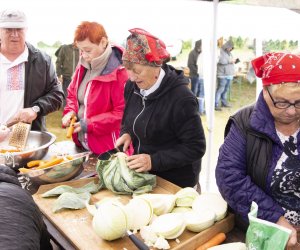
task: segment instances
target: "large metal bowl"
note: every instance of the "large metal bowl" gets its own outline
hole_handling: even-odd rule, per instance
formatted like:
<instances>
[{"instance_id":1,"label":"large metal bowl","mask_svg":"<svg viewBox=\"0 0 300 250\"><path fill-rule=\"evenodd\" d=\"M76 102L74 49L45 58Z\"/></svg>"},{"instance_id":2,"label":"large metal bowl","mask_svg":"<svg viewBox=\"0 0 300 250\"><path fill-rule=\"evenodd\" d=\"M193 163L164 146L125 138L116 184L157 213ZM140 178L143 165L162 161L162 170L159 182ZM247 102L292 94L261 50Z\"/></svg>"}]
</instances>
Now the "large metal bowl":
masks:
<instances>
[{"instance_id":1,"label":"large metal bowl","mask_svg":"<svg viewBox=\"0 0 300 250\"><path fill-rule=\"evenodd\" d=\"M87 161L91 152L82 152L84 153L80 153L73 155L72 154L73 159L69 161L64 162L44 169L32 170L30 172L21 174L22 175L29 178L31 182L35 185L38 185L54 183L67 181L73 179L83 171L83 162Z\"/></svg>"},{"instance_id":2,"label":"large metal bowl","mask_svg":"<svg viewBox=\"0 0 300 250\"><path fill-rule=\"evenodd\" d=\"M50 145L54 143L56 139L55 135L49 132L31 131L30 131L28 136L28 140L25 148L22 152L6 153L0 154L0 164L4 164L17 170L21 167L23 167L30 161L34 160L41 159L45 156L48 151Z\"/></svg>"}]
</instances>

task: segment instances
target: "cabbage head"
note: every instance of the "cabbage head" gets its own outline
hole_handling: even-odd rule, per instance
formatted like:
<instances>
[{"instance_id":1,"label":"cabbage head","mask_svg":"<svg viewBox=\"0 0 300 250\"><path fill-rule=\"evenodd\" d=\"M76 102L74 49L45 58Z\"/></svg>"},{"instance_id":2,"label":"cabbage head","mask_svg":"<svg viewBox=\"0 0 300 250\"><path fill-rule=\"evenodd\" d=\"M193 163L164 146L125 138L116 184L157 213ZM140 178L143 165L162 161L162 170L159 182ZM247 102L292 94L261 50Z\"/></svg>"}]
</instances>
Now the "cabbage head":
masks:
<instances>
[{"instance_id":1,"label":"cabbage head","mask_svg":"<svg viewBox=\"0 0 300 250\"><path fill-rule=\"evenodd\" d=\"M98 160L96 168L100 180L104 187L110 190L115 193L120 194L140 194L152 191L156 184L156 176L148 173L139 173L127 167L126 153L119 152L111 156L110 160Z\"/></svg>"}]
</instances>

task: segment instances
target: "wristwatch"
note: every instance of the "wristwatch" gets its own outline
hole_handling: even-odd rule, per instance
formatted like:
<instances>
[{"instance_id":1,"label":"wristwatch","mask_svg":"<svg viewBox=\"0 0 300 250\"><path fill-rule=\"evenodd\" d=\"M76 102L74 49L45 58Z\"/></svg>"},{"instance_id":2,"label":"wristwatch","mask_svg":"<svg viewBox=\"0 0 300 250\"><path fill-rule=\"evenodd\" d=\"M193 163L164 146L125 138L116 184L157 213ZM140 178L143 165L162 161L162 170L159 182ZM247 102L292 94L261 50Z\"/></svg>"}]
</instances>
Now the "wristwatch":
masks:
<instances>
[{"instance_id":1,"label":"wristwatch","mask_svg":"<svg viewBox=\"0 0 300 250\"><path fill-rule=\"evenodd\" d=\"M38 114L40 111L40 107L36 105L32 107L32 109L34 112Z\"/></svg>"}]
</instances>

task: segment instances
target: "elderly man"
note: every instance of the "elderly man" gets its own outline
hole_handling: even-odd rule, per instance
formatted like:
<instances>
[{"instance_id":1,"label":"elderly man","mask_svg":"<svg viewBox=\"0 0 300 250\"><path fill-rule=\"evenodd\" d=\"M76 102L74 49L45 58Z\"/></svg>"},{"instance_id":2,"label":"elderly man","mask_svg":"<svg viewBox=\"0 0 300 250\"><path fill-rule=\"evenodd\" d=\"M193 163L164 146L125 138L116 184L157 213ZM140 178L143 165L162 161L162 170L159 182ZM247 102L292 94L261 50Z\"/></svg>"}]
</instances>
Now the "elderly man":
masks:
<instances>
[{"instance_id":1,"label":"elderly man","mask_svg":"<svg viewBox=\"0 0 300 250\"><path fill-rule=\"evenodd\" d=\"M0 39L1 43L0 56L0 123L4 124L15 120L32 123L32 130L37 130L41 131L46 130L45 121L45 116L50 113L60 108L64 97L61 85L59 83L50 56L40 51L25 41L27 28L26 16L23 12L16 10L5 10L0 13Z\"/></svg>"},{"instance_id":2,"label":"elderly man","mask_svg":"<svg viewBox=\"0 0 300 250\"><path fill-rule=\"evenodd\" d=\"M222 195L236 214L242 218L241 222L247 222L247 215L254 200L258 205L258 217L277 224L292 230L288 246L296 245L298 230L298 241L300 237L300 190L299 186L300 180L300 83L300 56L286 53L268 53L252 61L253 68L257 77L262 78L263 89L255 104L244 108L231 117L226 128L226 137L220 149L218 163L216 169L216 181Z\"/></svg>"}]
</instances>

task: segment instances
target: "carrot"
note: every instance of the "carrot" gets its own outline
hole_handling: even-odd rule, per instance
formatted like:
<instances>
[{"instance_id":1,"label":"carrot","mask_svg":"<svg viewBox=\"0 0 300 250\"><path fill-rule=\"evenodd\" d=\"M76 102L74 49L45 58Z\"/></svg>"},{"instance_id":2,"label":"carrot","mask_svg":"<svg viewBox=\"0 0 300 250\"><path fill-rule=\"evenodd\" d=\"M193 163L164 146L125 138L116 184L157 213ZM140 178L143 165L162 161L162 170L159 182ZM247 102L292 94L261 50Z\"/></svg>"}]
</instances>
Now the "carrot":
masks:
<instances>
[{"instance_id":1,"label":"carrot","mask_svg":"<svg viewBox=\"0 0 300 250\"><path fill-rule=\"evenodd\" d=\"M68 129L66 137L69 138L71 138L72 135L74 130L74 123L75 123L77 119L75 115L73 115L71 119L70 125Z\"/></svg>"},{"instance_id":2,"label":"carrot","mask_svg":"<svg viewBox=\"0 0 300 250\"><path fill-rule=\"evenodd\" d=\"M57 159L50 160L43 164L38 166L36 169L41 169L53 166L58 164L62 162L63 162L63 158L55 158Z\"/></svg>"},{"instance_id":3,"label":"carrot","mask_svg":"<svg viewBox=\"0 0 300 250\"><path fill-rule=\"evenodd\" d=\"M226 237L227 236L223 233L219 233L213 237L208 241L206 242L202 245L195 249L198 250L206 250L211 247L218 245L225 241Z\"/></svg>"},{"instance_id":4,"label":"carrot","mask_svg":"<svg viewBox=\"0 0 300 250\"><path fill-rule=\"evenodd\" d=\"M27 163L27 167L30 168L37 166L41 164L42 160L32 160L34 161L30 161Z\"/></svg>"},{"instance_id":5,"label":"carrot","mask_svg":"<svg viewBox=\"0 0 300 250\"><path fill-rule=\"evenodd\" d=\"M47 163L47 160L41 160L39 164L39 166L43 165L43 164Z\"/></svg>"},{"instance_id":6,"label":"carrot","mask_svg":"<svg viewBox=\"0 0 300 250\"><path fill-rule=\"evenodd\" d=\"M17 152L21 152L21 150L19 149L0 149L0 153L10 153Z\"/></svg>"},{"instance_id":7,"label":"carrot","mask_svg":"<svg viewBox=\"0 0 300 250\"><path fill-rule=\"evenodd\" d=\"M24 174L29 172L32 170L25 168L20 168L18 169L20 173Z\"/></svg>"},{"instance_id":8,"label":"carrot","mask_svg":"<svg viewBox=\"0 0 300 250\"><path fill-rule=\"evenodd\" d=\"M66 156L67 160L73 160L73 156L69 155Z\"/></svg>"}]
</instances>

